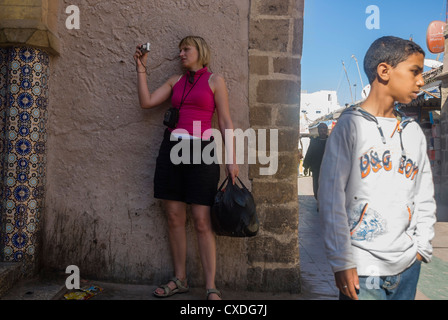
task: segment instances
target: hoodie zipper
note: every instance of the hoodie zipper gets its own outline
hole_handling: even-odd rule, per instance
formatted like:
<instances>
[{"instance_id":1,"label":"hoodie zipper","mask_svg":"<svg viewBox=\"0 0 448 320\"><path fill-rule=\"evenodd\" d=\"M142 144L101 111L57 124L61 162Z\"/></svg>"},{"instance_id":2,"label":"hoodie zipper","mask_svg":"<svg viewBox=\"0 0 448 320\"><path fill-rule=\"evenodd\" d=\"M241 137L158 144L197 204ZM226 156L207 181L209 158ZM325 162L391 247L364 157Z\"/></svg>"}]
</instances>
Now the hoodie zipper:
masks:
<instances>
[{"instance_id":1,"label":"hoodie zipper","mask_svg":"<svg viewBox=\"0 0 448 320\"><path fill-rule=\"evenodd\" d=\"M407 208L409 215L409 221L413 220L412 219L412 213L410 208L409 207L408 205Z\"/></svg>"},{"instance_id":2,"label":"hoodie zipper","mask_svg":"<svg viewBox=\"0 0 448 320\"><path fill-rule=\"evenodd\" d=\"M354 226L350 232L351 237L353 234L360 225L364 218L366 211L367 211L368 203L366 203L365 206L364 206L361 214L357 224Z\"/></svg>"}]
</instances>

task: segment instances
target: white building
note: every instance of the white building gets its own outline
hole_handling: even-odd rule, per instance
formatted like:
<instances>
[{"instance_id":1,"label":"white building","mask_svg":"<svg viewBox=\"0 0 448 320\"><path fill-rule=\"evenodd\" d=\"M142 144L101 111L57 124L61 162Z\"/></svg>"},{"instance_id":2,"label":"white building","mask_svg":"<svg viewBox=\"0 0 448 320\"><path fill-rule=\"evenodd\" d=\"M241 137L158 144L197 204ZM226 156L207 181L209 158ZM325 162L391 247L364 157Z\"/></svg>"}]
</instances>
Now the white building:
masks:
<instances>
[{"instance_id":1,"label":"white building","mask_svg":"<svg viewBox=\"0 0 448 320\"><path fill-rule=\"evenodd\" d=\"M321 90L316 92L310 93L303 91L301 93L301 103L300 105L301 111L306 117L309 121L313 121L340 108L337 98L337 92L328 90Z\"/></svg>"}]
</instances>

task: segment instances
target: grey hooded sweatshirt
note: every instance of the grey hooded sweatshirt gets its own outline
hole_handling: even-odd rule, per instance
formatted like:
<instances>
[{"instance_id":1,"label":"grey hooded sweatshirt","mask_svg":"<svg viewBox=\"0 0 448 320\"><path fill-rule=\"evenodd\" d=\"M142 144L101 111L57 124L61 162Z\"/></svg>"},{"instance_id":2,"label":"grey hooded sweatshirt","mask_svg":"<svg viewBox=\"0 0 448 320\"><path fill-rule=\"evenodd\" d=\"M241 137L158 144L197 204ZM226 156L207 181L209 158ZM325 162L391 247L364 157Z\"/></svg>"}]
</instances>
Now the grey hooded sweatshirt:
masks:
<instances>
[{"instance_id":1,"label":"grey hooded sweatshirt","mask_svg":"<svg viewBox=\"0 0 448 320\"><path fill-rule=\"evenodd\" d=\"M415 262L418 251L427 263L431 260L432 252L431 242L434 236L434 224L436 220L436 208L431 168L427 153L426 139L418 123L402 115L395 118L385 118L375 117L359 107L350 107L342 113L328 140L321 168L318 194L323 236L329 262L334 272L356 268L359 276L385 276L399 274Z\"/></svg>"}]
</instances>

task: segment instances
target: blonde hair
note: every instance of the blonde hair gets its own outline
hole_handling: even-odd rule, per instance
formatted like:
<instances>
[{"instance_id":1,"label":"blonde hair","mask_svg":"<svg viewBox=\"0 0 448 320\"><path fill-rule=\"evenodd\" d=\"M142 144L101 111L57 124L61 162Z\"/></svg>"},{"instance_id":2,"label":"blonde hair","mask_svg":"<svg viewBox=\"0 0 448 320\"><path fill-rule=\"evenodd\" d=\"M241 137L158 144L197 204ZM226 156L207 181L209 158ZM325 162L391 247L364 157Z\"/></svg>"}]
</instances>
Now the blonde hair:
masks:
<instances>
[{"instance_id":1,"label":"blonde hair","mask_svg":"<svg viewBox=\"0 0 448 320\"><path fill-rule=\"evenodd\" d=\"M204 67L209 66L210 62L211 56L210 48L206 42L202 37L196 36L188 36L186 37L180 41L179 45L179 49L183 46L195 46L199 54L198 58L198 62Z\"/></svg>"}]
</instances>

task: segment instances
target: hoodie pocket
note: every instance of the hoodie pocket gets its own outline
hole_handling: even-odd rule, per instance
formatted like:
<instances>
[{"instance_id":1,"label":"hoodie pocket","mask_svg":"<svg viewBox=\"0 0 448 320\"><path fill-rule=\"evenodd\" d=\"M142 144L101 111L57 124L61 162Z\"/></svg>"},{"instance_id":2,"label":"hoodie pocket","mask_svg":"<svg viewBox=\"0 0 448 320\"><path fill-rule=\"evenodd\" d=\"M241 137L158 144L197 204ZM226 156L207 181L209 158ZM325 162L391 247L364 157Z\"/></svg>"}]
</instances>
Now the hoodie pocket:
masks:
<instances>
[{"instance_id":1,"label":"hoodie pocket","mask_svg":"<svg viewBox=\"0 0 448 320\"><path fill-rule=\"evenodd\" d=\"M359 202L357 206L356 204L350 211L350 218L349 222L350 226L350 234L352 240L361 241L371 241L378 236L382 234L386 231L386 222L378 212L371 208L369 208L369 203L359 204Z\"/></svg>"}]
</instances>

